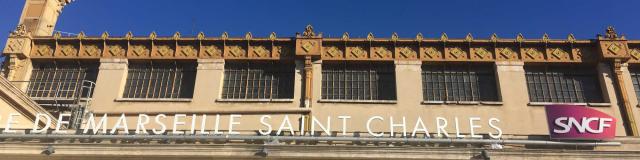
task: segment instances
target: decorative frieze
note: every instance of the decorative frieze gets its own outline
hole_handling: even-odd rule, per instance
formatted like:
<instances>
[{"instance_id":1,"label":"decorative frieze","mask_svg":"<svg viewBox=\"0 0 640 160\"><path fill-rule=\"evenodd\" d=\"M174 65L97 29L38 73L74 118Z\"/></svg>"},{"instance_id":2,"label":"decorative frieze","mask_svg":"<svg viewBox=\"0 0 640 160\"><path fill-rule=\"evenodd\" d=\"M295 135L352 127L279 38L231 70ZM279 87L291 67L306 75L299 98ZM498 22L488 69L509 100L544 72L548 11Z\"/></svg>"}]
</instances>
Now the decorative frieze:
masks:
<instances>
[{"instance_id":1,"label":"decorative frieze","mask_svg":"<svg viewBox=\"0 0 640 160\"><path fill-rule=\"evenodd\" d=\"M151 42L147 41L147 42L142 41L144 42L136 41L138 42L131 42L129 46L130 48L128 52L127 53L127 57L130 58L147 58L151 56Z\"/></svg>"},{"instance_id":2,"label":"decorative frieze","mask_svg":"<svg viewBox=\"0 0 640 160\"><path fill-rule=\"evenodd\" d=\"M355 44L351 45L348 45L346 48L346 59L361 60L370 58L368 56L369 49L368 49L369 47L364 44Z\"/></svg>"},{"instance_id":3,"label":"decorative frieze","mask_svg":"<svg viewBox=\"0 0 640 160\"><path fill-rule=\"evenodd\" d=\"M417 60L418 58L418 53L419 49L417 44L405 43L398 43L400 44L396 44L395 51L395 58L399 60Z\"/></svg>"},{"instance_id":4,"label":"decorative frieze","mask_svg":"<svg viewBox=\"0 0 640 160\"><path fill-rule=\"evenodd\" d=\"M103 55L103 57L110 58L124 58L126 57L127 49L129 49L128 45L125 43L119 42L107 42L107 44L105 48L106 52Z\"/></svg>"},{"instance_id":5,"label":"decorative frieze","mask_svg":"<svg viewBox=\"0 0 640 160\"><path fill-rule=\"evenodd\" d=\"M79 53L78 58L99 58L102 56L104 43L101 41L93 40L91 41L81 41L80 48L78 49L80 49Z\"/></svg>"},{"instance_id":6,"label":"decorative frieze","mask_svg":"<svg viewBox=\"0 0 640 160\"><path fill-rule=\"evenodd\" d=\"M343 59L344 57L344 44L342 43L322 43L326 46L323 46L322 51L323 52L321 56L322 59L326 59L330 60L335 59Z\"/></svg>"},{"instance_id":7,"label":"decorative frieze","mask_svg":"<svg viewBox=\"0 0 640 160\"><path fill-rule=\"evenodd\" d=\"M628 44L629 50L629 54L631 58L630 57L630 62L636 63L640 63L640 43L630 43Z\"/></svg>"},{"instance_id":8,"label":"decorative frieze","mask_svg":"<svg viewBox=\"0 0 640 160\"><path fill-rule=\"evenodd\" d=\"M54 43L42 43L34 45L32 52L31 57L53 57L53 56L55 45Z\"/></svg>"},{"instance_id":9,"label":"decorative frieze","mask_svg":"<svg viewBox=\"0 0 640 160\"><path fill-rule=\"evenodd\" d=\"M494 59L494 50L492 46L490 45L473 45L470 49L470 54L469 54L471 59L474 59L482 61L490 61Z\"/></svg>"},{"instance_id":10,"label":"decorative frieze","mask_svg":"<svg viewBox=\"0 0 640 160\"><path fill-rule=\"evenodd\" d=\"M420 59L430 61L436 61L443 60L444 58L443 50L444 50L442 44L428 44L422 43L426 45L424 45L421 47L420 48Z\"/></svg>"},{"instance_id":11,"label":"decorative frieze","mask_svg":"<svg viewBox=\"0 0 640 160\"><path fill-rule=\"evenodd\" d=\"M511 39L499 38L495 33L488 39L478 39L470 34L461 39L449 38L445 32L436 38L426 38L420 33L414 38L401 38L395 33L387 38L374 37L372 33L362 38L354 38L345 32L341 38L323 38L321 33L316 34L311 26L307 26L304 33L292 38L277 38L275 32L264 38L255 37L250 32L239 38L230 37L228 33L224 33L219 37L206 37L203 32L194 37L183 37L177 33L170 37L159 37L153 32L147 37L136 37L129 33L122 37L113 37L106 33L99 37L82 36L72 37L52 36L20 39L10 38L4 52L9 53L16 52L26 44L30 46L31 58L120 58L143 59L270 59L274 60L306 56L310 56L324 60L381 60L385 61L398 60L441 61L508 61L570 63L596 61L602 58L618 58L629 59L631 63L640 63L640 48L637 41L629 41L608 32L606 37L601 36L596 40L578 40L572 34L568 35L566 40L552 39L546 34L539 39L526 39L521 33ZM28 41L20 44L20 40Z\"/></svg>"},{"instance_id":12,"label":"decorative frieze","mask_svg":"<svg viewBox=\"0 0 640 160\"><path fill-rule=\"evenodd\" d=\"M462 44L463 45L449 45L445 47L445 59L455 61L462 61L469 60L468 51L468 47Z\"/></svg>"},{"instance_id":13,"label":"decorative frieze","mask_svg":"<svg viewBox=\"0 0 640 160\"><path fill-rule=\"evenodd\" d=\"M371 49L371 59L389 60L393 59L394 54L393 49L393 47L389 45L379 44L374 46Z\"/></svg>"},{"instance_id":14,"label":"decorative frieze","mask_svg":"<svg viewBox=\"0 0 640 160\"><path fill-rule=\"evenodd\" d=\"M200 49L198 58L205 59L213 59L222 58L223 52L223 45L222 43L202 42L201 43L199 49L200 47Z\"/></svg>"},{"instance_id":15,"label":"decorative frieze","mask_svg":"<svg viewBox=\"0 0 640 160\"><path fill-rule=\"evenodd\" d=\"M545 61L546 55L545 57L544 48L535 46L531 45L533 46L528 46L520 48L521 57L523 57L523 60L532 62Z\"/></svg>"}]
</instances>

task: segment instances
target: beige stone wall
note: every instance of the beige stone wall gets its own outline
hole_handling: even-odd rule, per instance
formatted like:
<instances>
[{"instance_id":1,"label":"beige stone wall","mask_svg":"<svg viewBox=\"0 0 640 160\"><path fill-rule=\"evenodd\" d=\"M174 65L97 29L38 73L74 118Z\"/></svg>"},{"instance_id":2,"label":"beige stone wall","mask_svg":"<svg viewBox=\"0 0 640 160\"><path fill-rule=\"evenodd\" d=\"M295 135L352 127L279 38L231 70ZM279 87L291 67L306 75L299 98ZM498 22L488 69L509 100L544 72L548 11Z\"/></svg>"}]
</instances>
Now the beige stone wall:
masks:
<instances>
[{"instance_id":1,"label":"beige stone wall","mask_svg":"<svg viewBox=\"0 0 640 160\"><path fill-rule=\"evenodd\" d=\"M242 123L237 130L251 130L264 129L263 125L259 123L261 115L272 115L271 123L276 130L284 115L289 115L294 126L299 127L298 118L310 111L312 116L317 117L324 125L327 117L331 117L331 129L337 132L341 131L343 125L338 116L352 116L347 122L349 132L367 132L366 123L369 118L375 116L381 116L385 120L374 120L371 126L375 132L390 132L390 117L394 118L393 123L400 123L403 115L406 119L406 129L410 134L416 124L417 117L421 118L431 134L437 132L437 116L446 119L448 124L445 130L452 136L456 134L455 121L458 117L459 131L464 134L470 134L469 117L480 117L474 123L482 127L475 130L476 134L496 133L497 131L488 125L490 118L498 118L500 122L495 123L505 134L522 135L544 135L548 133L544 106L540 104L530 104L528 94L523 66L528 64L521 62L486 62L494 63L499 94L501 102L473 104L422 104L421 61L396 61L395 65L397 88L397 101L354 103L332 102L320 101L321 95L322 61L314 61L313 66L313 102L309 109L302 107L303 65L299 60L296 65L294 97L290 102L221 102L219 98L221 93L224 70L224 60L197 60L198 66L195 83L194 98L185 100L164 100L122 99L122 92L126 80L127 68L127 59L102 59L93 101L90 110L97 115L106 113L112 116L109 121L112 125L121 113L127 113L131 120L128 120L129 127L135 126L137 114L143 113L151 116L162 113L169 114L186 114L186 116L208 114L207 128L211 128L214 122L212 117L218 114L223 115L220 128L224 129L228 123L228 114L243 114ZM600 64L596 67L606 103L589 106L613 116L620 120L622 119L615 95L610 65ZM617 136L626 136L622 123L617 123ZM401 131L403 127L395 127L393 131ZM187 130L189 126L184 126L180 128ZM172 118L168 118L166 122L171 122ZM185 120L190 125L188 116ZM201 121L196 121L198 127Z\"/></svg>"},{"instance_id":2,"label":"beige stone wall","mask_svg":"<svg viewBox=\"0 0 640 160\"><path fill-rule=\"evenodd\" d=\"M12 117L12 121L11 128L14 129L29 129L33 128L33 124L34 126L33 120L26 118L22 112L20 112L12 107L5 99L0 99L0 128L3 128L2 131L8 126L9 117L11 114L15 114L19 116L14 116Z\"/></svg>"}]
</instances>

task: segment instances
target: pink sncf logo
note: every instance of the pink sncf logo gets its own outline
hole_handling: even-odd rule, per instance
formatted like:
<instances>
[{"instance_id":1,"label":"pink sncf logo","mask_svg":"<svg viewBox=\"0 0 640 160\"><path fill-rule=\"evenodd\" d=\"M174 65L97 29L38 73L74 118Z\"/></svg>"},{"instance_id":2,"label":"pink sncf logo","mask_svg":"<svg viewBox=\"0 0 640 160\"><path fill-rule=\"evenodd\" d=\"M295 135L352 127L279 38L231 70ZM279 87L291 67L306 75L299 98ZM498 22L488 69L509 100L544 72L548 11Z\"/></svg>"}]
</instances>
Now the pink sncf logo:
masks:
<instances>
[{"instance_id":1,"label":"pink sncf logo","mask_svg":"<svg viewBox=\"0 0 640 160\"><path fill-rule=\"evenodd\" d=\"M547 121L549 128L549 132L551 139L563 139L586 140L606 140L615 138L616 123L616 119L609 115L600 111L583 106L573 105L551 105L545 107L547 117Z\"/></svg>"}]
</instances>

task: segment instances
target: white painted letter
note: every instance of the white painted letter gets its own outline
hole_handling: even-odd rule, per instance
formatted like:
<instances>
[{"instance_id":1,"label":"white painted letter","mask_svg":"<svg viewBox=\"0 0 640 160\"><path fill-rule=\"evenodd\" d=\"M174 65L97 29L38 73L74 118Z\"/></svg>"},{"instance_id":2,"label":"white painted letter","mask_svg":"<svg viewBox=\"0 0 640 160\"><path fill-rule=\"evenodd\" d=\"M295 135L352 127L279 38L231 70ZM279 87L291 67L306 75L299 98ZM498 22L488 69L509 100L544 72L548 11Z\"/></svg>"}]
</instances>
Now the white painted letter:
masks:
<instances>
[{"instance_id":1,"label":"white painted letter","mask_svg":"<svg viewBox=\"0 0 640 160\"><path fill-rule=\"evenodd\" d=\"M166 115L164 114L159 114L155 116L155 122L159 125L161 126L161 130L156 130L154 127L152 130L153 133L156 134L164 134L162 133L166 132L166 125L162 122L161 122L160 118L166 118Z\"/></svg>"},{"instance_id":2,"label":"white painted letter","mask_svg":"<svg viewBox=\"0 0 640 160\"><path fill-rule=\"evenodd\" d=\"M94 115L92 114L89 115L89 117L88 121L85 126L83 133L83 134L87 134L87 133L90 128L93 132L93 134L97 134L98 133L100 129L102 129L102 133L107 133L107 114L105 113L98 123L99 124L96 124Z\"/></svg>"},{"instance_id":3,"label":"white painted letter","mask_svg":"<svg viewBox=\"0 0 640 160\"><path fill-rule=\"evenodd\" d=\"M38 113L34 122L34 125L32 129L31 133L41 133L45 131L50 127L51 123L51 118L46 114ZM40 119L40 117L44 117L46 118L46 122L45 126L42 129L38 130L38 126Z\"/></svg>"},{"instance_id":4,"label":"white painted letter","mask_svg":"<svg viewBox=\"0 0 640 160\"><path fill-rule=\"evenodd\" d=\"M272 131L272 127L268 122L267 124L266 119L271 119L271 116L269 115L262 115L260 119L260 123L267 127L267 129L268 130L264 131L261 129L259 129L259 133L262 135L269 135Z\"/></svg>"},{"instance_id":5,"label":"white painted letter","mask_svg":"<svg viewBox=\"0 0 640 160\"><path fill-rule=\"evenodd\" d=\"M502 130L494 124L493 125L494 120L496 122L500 122L500 120L496 118L490 118L489 121L489 126L494 129L498 132L497 135L495 135L491 133L489 133L489 136L492 138L497 139L501 138L502 134Z\"/></svg>"},{"instance_id":6,"label":"white painted letter","mask_svg":"<svg viewBox=\"0 0 640 160\"><path fill-rule=\"evenodd\" d=\"M448 133L445 129L447 125L447 121L446 119L441 117L437 117L436 119L437 123L437 135L440 137L442 137L441 133L442 135L443 133L445 137L450 137Z\"/></svg>"},{"instance_id":7,"label":"white painted letter","mask_svg":"<svg viewBox=\"0 0 640 160\"><path fill-rule=\"evenodd\" d=\"M229 133L227 134L239 134L239 132L237 132L233 131L233 126L236 125L240 124L240 122L236 122L235 119L236 118L241 118L242 116L243 115L231 114L229 118L229 126L228 131Z\"/></svg>"},{"instance_id":8,"label":"white painted letter","mask_svg":"<svg viewBox=\"0 0 640 160\"><path fill-rule=\"evenodd\" d=\"M346 136L347 128L347 119L349 119L352 117L350 116L337 116L339 117L337 118L342 120L342 135L345 136Z\"/></svg>"},{"instance_id":9,"label":"white painted letter","mask_svg":"<svg viewBox=\"0 0 640 160\"><path fill-rule=\"evenodd\" d=\"M71 122L67 121L64 121L63 118L65 117L69 117L72 115L70 114L66 113L64 114L60 114L59 116L57 125L55 131L52 133L68 133L65 131L60 131L60 127L61 128L63 124L67 124L67 125Z\"/></svg>"},{"instance_id":10,"label":"white painted letter","mask_svg":"<svg viewBox=\"0 0 640 160\"><path fill-rule=\"evenodd\" d=\"M422 117L418 117L417 121L416 122L415 126L411 135L413 137L415 137L418 130L422 130L425 134L426 137L430 137L429 133L422 119L420 118Z\"/></svg>"},{"instance_id":11,"label":"white painted letter","mask_svg":"<svg viewBox=\"0 0 640 160\"><path fill-rule=\"evenodd\" d=\"M7 118L7 124L6 122L5 131L4 129L3 133L16 133L16 131L15 130L11 130L11 126L18 123L18 121L15 121L14 117L19 116L21 115L17 113L10 113L8 117ZM36 122L33 122L37 124L37 120ZM56 131L58 131L57 129ZM68 122L67 123L68 125Z\"/></svg>"},{"instance_id":12,"label":"white painted letter","mask_svg":"<svg viewBox=\"0 0 640 160\"><path fill-rule=\"evenodd\" d=\"M136 128L135 134L148 134L148 132L146 130L145 125L149 123L149 116L146 114L139 114L138 116Z\"/></svg>"},{"instance_id":13,"label":"white painted letter","mask_svg":"<svg viewBox=\"0 0 640 160\"><path fill-rule=\"evenodd\" d=\"M290 131L291 135L294 135L293 127L288 116L289 115L285 115L285 116L276 134L279 135L283 131L281 130L288 129ZM288 126L285 126L286 125Z\"/></svg>"},{"instance_id":14,"label":"white painted letter","mask_svg":"<svg viewBox=\"0 0 640 160\"><path fill-rule=\"evenodd\" d=\"M375 119L381 120L381 121L385 119L380 116L374 116L370 118L369 118L366 124L367 130L369 134L376 137L380 137L384 135L384 133L383 132L379 133L373 133L373 131L371 129L371 122Z\"/></svg>"},{"instance_id":15,"label":"white painted letter","mask_svg":"<svg viewBox=\"0 0 640 160\"><path fill-rule=\"evenodd\" d=\"M113 127L111 131L111 134L114 134L117 130L119 128L123 128L123 131L127 133L128 134L129 134L128 123L127 125L126 117L124 113L122 113L121 116Z\"/></svg>"},{"instance_id":16,"label":"white painted letter","mask_svg":"<svg viewBox=\"0 0 640 160\"><path fill-rule=\"evenodd\" d=\"M478 121L482 118L478 117L470 117L469 120L470 130L471 138L482 138L482 136L480 135L475 135L474 129L477 128L481 128L481 126L480 125L476 125L475 126L474 121Z\"/></svg>"},{"instance_id":17,"label":"white painted letter","mask_svg":"<svg viewBox=\"0 0 640 160\"><path fill-rule=\"evenodd\" d=\"M394 124L393 119L392 115L391 117L390 115L390 134L393 138L395 132L394 129L396 127L402 127L403 131L403 134L401 134L405 137L407 136L406 123L406 119L403 115L402 119L402 123L400 124Z\"/></svg>"},{"instance_id":18,"label":"white painted letter","mask_svg":"<svg viewBox=\"0 0 640 160\"><path fill-rule=\"evenodd\" d=\"M318 121L314 115L312 118L311 133L309 133L313 136L315 133L315 127L316 123L328 136L331 136L330 125L331 125L330 120L330 116L327 117L326 129L325 127L319 120Z\"/></svg>"}]
</instances>

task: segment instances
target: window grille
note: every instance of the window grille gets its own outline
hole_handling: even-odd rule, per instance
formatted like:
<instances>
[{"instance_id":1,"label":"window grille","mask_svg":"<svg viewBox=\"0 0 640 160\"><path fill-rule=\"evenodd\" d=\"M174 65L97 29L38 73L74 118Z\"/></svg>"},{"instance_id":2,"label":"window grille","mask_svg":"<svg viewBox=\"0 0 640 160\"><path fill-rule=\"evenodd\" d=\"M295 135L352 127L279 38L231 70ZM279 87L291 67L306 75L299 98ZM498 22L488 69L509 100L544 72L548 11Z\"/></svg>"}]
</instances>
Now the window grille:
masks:
<instances>
[{"instance_id":1,"label":"window grille","mask_svg":"<svg viewBox=\"0 0 640 160\"><path fill-rule=\"evenodd\" d=\"M253 61L249 62L241 61L231 61L225 63L224 79L222 97L224 99L289 99L293 98L294 77L295 69L294 63L266 61Z\"/></svg>"},{"instance_id":2,"label":"window grille","mask_svg":"<svg viewBox=\"0 0 640 160\"><path fill-rule=\"evenodd\" d=\"M326 62L322 64L322 99L349 100L396 100L396 92L395 67L393 63L383 62Z\"/></svg>"},{"instance_id":3,"label":"window grille","mask_svg":"<svg viewBox=\"0 0 640 160\"><path fill-rule=\"evenodd\" d=\"M640 101L640 67L636 66L632 66L634 67L629 67L629 69L632 81L636 95L636 97L638 100L639 103Z\"/></svg>"},{"instance_id":4,"label":"window grille","mask_svg":"<svg viewBox=\"0 0 640 160\"><path fill-rule=\"evenodd\" d=\"M88 90L82 90L82 87L85 80L88 81L95 82L97 75L98 66L96 62L72 61L48 61L44 62L33 62L33 68L27 89L27 95L36 98L60 98L65 99L80 98L77 96L85 97L89 96Z\"/></svg>"},{"instance_id":5,"label":"window grille","mask_svg":"<svg viewBox=\"0 0 640 160\"><path fill-rule=\"evenodd\" d=\"M196 67L195 62L169 61L142 61L138 62L130 62L128 68L128 73L123 98L161 99L172 98L192 98L196 73Z\"/></svg>"},{"instance_id":6,"label":"window grille","mask_svg":"<svg viewBox=\"0 0 640 160\"><path fill-rule=\"evenodd\" d=\"M602 102L602 95L597 73L595 67L571 66L525 66L526 78L530 101L535 102L547 102L570 103Z\"/></svg>"},{"instance_id":7,"label":"window grille","mask_svg":"<svg viewBox=\"0 0 640 160\"><path fill-rule=\"evenodd\" d=\"M454 65L441 64L437 65L422 65L423 100L428 101L498 101L496 81L495 78L494 69L492 65L474 65L462 64Z\"/></svg>"}]
</instances>

